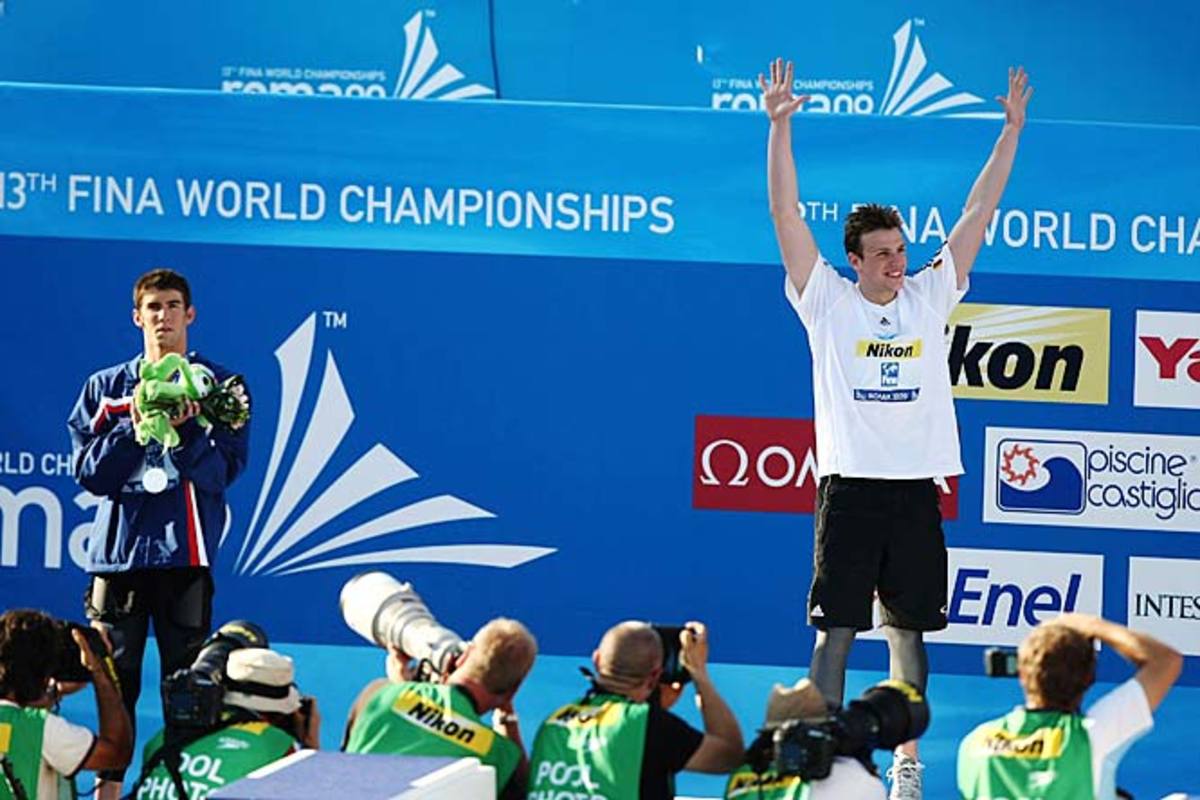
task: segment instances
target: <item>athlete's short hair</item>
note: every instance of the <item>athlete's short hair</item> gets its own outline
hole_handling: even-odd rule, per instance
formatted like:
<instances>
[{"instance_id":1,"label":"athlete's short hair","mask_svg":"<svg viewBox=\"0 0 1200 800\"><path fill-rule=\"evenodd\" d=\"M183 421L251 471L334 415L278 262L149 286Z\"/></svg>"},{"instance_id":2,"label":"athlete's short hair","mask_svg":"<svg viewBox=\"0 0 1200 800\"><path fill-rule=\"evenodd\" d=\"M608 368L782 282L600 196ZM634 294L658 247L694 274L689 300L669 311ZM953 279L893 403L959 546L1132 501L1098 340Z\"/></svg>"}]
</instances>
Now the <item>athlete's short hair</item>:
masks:
<instances>
[{"instance_id":1,"label":"athlete's short hair","mask_svg":"<svg viewBox=\"0 0 1200 800\"><path fill-rule=\"evenodd\" d=\"M852 253L862 257L862 235L878 230L903 230L902 218L896 209L876 204L866 204L855 209L847 216L844 226L844 247L847 254Z\"/></svg>"},{"instance_id":2,"label":"athlete's short hair","mask_svg":"<svg viewBox=\"0 0 1200 800\"><path fill-rule=\"evenodd\" d=\"M150 291L176 290L181 293L185 309L192 306L190 287L185 277L172 269L165 268L157 268L145 273L138 278L133 287L133 299L135 308L139 308L143 295Z\"/></svg>"}]
</instances>

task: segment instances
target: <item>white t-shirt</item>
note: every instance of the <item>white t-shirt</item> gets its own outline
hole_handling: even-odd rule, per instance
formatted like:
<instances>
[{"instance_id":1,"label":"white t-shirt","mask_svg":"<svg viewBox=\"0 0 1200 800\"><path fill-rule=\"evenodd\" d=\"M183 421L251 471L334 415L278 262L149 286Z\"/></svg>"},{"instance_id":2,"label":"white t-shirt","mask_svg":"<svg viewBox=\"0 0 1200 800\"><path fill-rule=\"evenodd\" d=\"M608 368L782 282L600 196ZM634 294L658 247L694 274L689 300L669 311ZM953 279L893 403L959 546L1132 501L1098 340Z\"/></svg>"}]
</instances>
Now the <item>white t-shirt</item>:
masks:
<instances>
[{"instance_id":1,"label":"white t-shirt","mask_svg":"<svg viewBox=\"0 0 1200 800\"><path fill-rule=\"evenodd\" d=\"M71 796L62 778L75 776L93 747L94 734L88 729L68 722L59 716L49 712L45 719L42 748L42 757L35 800L57 800L61 797ZM2 704L15 705L6 701L0 700Z\"/></svg>"},{"instance_id":2,"label":"white t-shirt","mask_svg":"<svg viewBox=\"0 0 1200 800\"><path fill-rule=\"evenodd\" d=\"M808 332L813 360L813 378L818 475L899 479L931 478L962 474L958 432L947 363L946 324L953 309L967 290L958 290L954 263L949 247L945 246L923 269L906 278L896 298L886 306L875 305L862 296L856 284L841 276L819 255L802 294L798 294L792 281L785 277L785 293Z\"/></svg>"},{"instance_id":3,"label":"white t-shirt","mask_svg":"<svg viewBox=\"0 0 1200 800\"><path fill-rule=\"evenodd\" d=\"M1153 727L1153 716L1143 688L1136 678L1132 678L1106 694L1088 708L1083 725L1087 731L1091 747L1093 782L1096 800L1114 800L1116 796L1116 773L1119 762L1131 745Z\"/></svg>"},{"instance_id":4,"label":"white t-shirt","mask_svg":"<svg viewBox=\"0 0 1200 800\"><path fill-rule=\"evenodd\" d=\"M880 778L872 774L857 760L840 756L835 758L829 777L823 780L810 784L809 800L886 800L886 791Z\"/></svg>"}]
</instances>

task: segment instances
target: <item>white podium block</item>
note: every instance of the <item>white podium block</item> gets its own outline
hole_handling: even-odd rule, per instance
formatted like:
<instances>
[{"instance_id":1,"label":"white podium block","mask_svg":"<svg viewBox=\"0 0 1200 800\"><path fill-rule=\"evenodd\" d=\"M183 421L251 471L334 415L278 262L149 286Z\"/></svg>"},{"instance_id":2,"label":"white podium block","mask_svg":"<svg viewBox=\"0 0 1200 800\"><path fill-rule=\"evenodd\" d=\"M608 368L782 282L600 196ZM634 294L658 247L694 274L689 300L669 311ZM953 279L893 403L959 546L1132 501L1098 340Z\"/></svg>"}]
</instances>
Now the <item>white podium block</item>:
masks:
<instances>
[{"instance_id":1,"label":"white podium block","mask_svg":"<svg viewBox=\"0 0 1200 800\"><path fill-rule=\"evenodd\" d=\"M495 800L495 771L474 758L428 757L399 755L355 754L303 750L264 767L210 794L211 800L328 800L332 798L352 800Z\"/></svg>"}]
</instances>

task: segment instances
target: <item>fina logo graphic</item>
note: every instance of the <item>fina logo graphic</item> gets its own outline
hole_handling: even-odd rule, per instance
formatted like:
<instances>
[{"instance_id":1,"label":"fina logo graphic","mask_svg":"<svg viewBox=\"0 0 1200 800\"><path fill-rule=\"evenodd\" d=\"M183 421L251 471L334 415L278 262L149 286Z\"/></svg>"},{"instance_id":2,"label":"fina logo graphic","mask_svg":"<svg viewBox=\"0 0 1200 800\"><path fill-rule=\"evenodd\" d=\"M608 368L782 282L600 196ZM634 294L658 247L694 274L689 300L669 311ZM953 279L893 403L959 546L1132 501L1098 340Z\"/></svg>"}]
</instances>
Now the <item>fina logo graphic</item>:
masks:
<instances>
[{"instance_id":1,"label":"fina logo graphic","mask_svg":"<svg viewBox=\"0 0 1200 800\"><path fill-rule=\"evenodd\" d=\"M887 88L879 110L880 114L898 116L902 115L923 116L934 114L949 117L984 118L1003 118L1003 113L994 111L965 111L957 109L986 102L982 98L969 92L961 91L948 95L942 95L955 86L939 72L935 72L917 84L927 65L927 58L919 37L912 34L913 22L910 18L893 34L894 52L893 65Z\"/></svg>"},{"instance_id":2,"label":"fina logo graphic","mask_svg":"<svg viewBox=\"0 0 1200 800\"><path fill-rule=\"evenodd\" d=\"M279 419L262 487L233 570L244 575L286 575L328 568L396 563L446 563L512 568L554 552L554 548L484 543L371 549L365 552L345 553L346 549L393 534L442 523L496 517L492 513L452 495L429 497L394 509L361 524L314 542L311 535L361 502L385 490L418 477L415 471L383 445L377 443L328 484L315 500L305 506L286 529L281 530L335 454L356 417L332 352L326 351L323 373L315 402L298 447L263 523L259 525L266 502L279 475L283 454L292 435L313 354L317 315L311 314L275 351L281 374Z\"/></svg>"},{"instance_id":3,"label":"fina logo graphic","mask_svg":"<svg viewBox=\"0 0 1200 800\"><path fill-rule=\"evenodd\" d=\"M474 83L452 89L448 87L464 78L464 74L451 64L445 63L430 75L431 70L439 55L439 50L430 28L425 24L423 12L419 11L404 25L406 47L402 66L395 86L394 97L410 99L426 98L448 100L494 95L493 89L480 84Z\"/></svg>"},{"instance_id":4,"label":"fina logo graphic","mask_svg":"<svg viewBox=\"0 0 1200 800\"><path fill-rule=\"evenodd\" d=\"M1081 442L1002 439L998 447L998 507L1005 511L1021 511L1062 514L1081 514L1085 509L1086 448Z\"/></svg>"}]
</instances>

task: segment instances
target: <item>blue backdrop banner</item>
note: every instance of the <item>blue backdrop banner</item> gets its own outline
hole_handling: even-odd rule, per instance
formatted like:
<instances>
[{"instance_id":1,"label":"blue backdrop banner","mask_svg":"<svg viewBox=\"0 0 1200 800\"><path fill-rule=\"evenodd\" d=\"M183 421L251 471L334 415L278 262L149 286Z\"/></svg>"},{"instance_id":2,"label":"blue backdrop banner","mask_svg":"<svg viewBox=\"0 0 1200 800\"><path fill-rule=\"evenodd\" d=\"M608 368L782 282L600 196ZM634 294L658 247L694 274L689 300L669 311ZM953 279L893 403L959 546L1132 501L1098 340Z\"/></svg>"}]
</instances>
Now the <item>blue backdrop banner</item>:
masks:
<instances>
[{"instance_id":1,"label":"blue backdrop banner","mask_svg":"<svg viewBox=\"0 0 1200 800\"><path fill-rule=\"evenodd\" d=\"M45 0L34 3L16 2L0 3L0 80L41 83L210 90L235 93L456 99L495 96L495 83L490 10L485 0L341 0L337 3L299 3L277 0L248 3L220 0L193 5L140 0L108 5L79 0Z\"/></svg>"},{"instance_id":2,"label":"blue backdrop banner","mask_svg":"<svg viewBox=\"0 0 1200 800\"><path fill-rule=\"evenodd\" d=\"M0 606L33 605L78 617L84 577L77 565L96 500L73 483L64 420L88 372L132 357L141 341L129 320L131 282L151 266L175 266L191 278L198 314L190 340L199 351L246 375L256 398L249 467L230 492L230 522L215 560L218 616L255 618L282 641L351 642L336 610L339 587L360 570L379 567L413 580L440 616L464 633L498 610L528 621L549 653L587 653L601 629L619 618L706 619L718 633L716 660L803 663L812 641L802 618L811 565L812 399L807 339L783 297L763 190L764 119L748 114L491 104L337 103L320 99L5 87L0 102L21 123L0 130L0 257L6 269L0 326L10 378L0 392ZM1032 123L1024 134L1018 165L968 296L948 331L966 475L942 486L951 554L951 626L933 652L935 670L977 671L979 644L1013 642L1046 615L1069 607L1137 621L1200 656L1191 578L1200 559L1200 450L1195 403L1200 333L1198 166L1177 156L1200 147L1199 129ZM917 264L939 244L998 130L996 121L809 117L797 124L803 188L819 241L836 257L841 219L855 201L896 202L905 218ZM856 649L855 664L880 664L878 644ZM1194 657L1185 678L1200 679Z\"/></svg>"},{"instance_id":3,"label":"blue backdrop banner","mask_svg":"<svg viewBox=\"0 0 1200 800\"><path fill-rule=\"evenodd\" d=\"M83 0L12 0L0 4L0 81L342 96L463 98L497 95L505 99L749 109L760 104L755 76L775 54L798 60L797 88L814 96L806 111L818 113L955 116L997 112L992 96L1002 91L1006 67L1024 63L1037 85L1035 118L1200 125L1193 78L1200 68L1195 32L1200 29L1200 7L1187 0L1165 0L1148 8L1116 0L1055 4L1013 0L1001 12L985 4L930 0L862 0L852 4L769 1L750 5L717 0L663 2L552 0L348 0L336 3L212 0L201 5L134 0L116 5Z\"/></svg>"}]
</instances>

